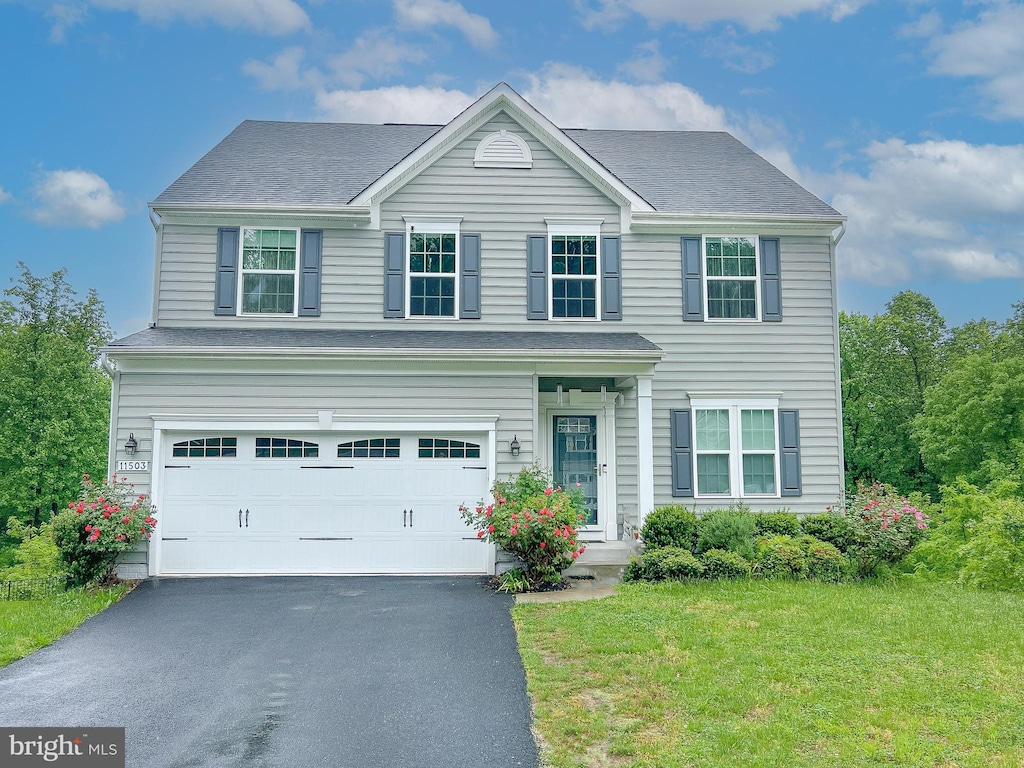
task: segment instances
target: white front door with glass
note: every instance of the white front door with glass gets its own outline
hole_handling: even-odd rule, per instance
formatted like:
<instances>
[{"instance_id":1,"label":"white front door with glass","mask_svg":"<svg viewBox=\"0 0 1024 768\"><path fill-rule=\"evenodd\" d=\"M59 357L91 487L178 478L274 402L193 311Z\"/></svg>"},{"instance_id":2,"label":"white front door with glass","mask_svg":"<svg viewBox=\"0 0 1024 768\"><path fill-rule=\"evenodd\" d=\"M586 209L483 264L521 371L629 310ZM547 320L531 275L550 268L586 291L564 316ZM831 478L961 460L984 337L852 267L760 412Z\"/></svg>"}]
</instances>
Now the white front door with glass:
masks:
<instances>
[{"instance_id":1,"label":"white front door with glass","mask_svg":"<svg viewBox=\"0 0 1024 768\"><path fill-rule=\"evenodd\" d=\"M586 501L586 511L582 527L593 528L598 526L599 491L598 434L598 421L596 415L554 415L552 419L553 458L552 469L554 483L568 489L579 487Z\"/></svg>"}]
</instances>

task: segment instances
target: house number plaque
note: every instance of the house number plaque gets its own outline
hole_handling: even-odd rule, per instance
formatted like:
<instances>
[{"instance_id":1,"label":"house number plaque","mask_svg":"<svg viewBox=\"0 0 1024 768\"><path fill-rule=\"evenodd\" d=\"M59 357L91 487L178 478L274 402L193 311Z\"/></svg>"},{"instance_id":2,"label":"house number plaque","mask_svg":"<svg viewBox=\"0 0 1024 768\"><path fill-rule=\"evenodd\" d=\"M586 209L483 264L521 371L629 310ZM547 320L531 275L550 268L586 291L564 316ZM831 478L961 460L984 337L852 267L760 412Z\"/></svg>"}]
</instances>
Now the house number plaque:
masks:
<instances>
[{"instance_id":1,"label":"house number plaque","mask_svg":"<svg viewBox=\"0 0 1024 768\"><path fill-rule=\"evenodd\" d=\"M132 471L148 471L150 462L147 460L126 460L117 462L117 472Z\"/></svg>"}]
</instances>

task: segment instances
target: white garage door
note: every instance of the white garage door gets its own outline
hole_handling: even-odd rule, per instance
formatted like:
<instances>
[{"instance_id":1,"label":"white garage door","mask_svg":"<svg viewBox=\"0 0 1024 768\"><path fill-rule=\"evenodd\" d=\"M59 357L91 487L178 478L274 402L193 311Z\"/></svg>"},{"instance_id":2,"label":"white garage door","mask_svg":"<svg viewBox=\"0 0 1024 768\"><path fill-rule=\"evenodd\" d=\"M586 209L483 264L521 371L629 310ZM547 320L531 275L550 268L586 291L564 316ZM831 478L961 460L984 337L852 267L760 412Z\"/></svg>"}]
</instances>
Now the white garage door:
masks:
<instances>
[{"instance_id":1,"label":"white garage door","mask_svg":"<svg viewBox=\"0 0 1024 768\"><path fill-rule=\"evenodd\" d=\"M160 553L156 564L160 574L451 573L487 573L492 563L491 551L461 519L457 506L485 498L488 487L486 436L416 435L373 435L369 436L307 435L219 435L177 435L169 438L162 467L162 502L159 512Z\"/></svg>"}]
</instances>

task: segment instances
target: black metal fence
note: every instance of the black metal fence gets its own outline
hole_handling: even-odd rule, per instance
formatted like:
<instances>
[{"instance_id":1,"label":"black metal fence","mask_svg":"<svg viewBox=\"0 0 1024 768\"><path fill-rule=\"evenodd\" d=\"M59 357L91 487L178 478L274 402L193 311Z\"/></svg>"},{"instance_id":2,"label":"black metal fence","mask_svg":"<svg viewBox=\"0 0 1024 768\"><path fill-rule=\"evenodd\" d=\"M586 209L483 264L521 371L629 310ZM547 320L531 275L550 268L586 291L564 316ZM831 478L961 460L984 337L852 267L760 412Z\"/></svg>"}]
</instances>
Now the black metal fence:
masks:
<instances>
[{"instance_id":1,"label":"black metal fence","mask_svg":"<svg viewBox=\"0 0 1024 768\"><path fill-rule=\"evenodd\" d=\"M32 600L56 594L64 591L66 583L65 576L52 576L50 577L17 579L5 580L0 581L0 600Z\"/></svg>"}]
</instances>

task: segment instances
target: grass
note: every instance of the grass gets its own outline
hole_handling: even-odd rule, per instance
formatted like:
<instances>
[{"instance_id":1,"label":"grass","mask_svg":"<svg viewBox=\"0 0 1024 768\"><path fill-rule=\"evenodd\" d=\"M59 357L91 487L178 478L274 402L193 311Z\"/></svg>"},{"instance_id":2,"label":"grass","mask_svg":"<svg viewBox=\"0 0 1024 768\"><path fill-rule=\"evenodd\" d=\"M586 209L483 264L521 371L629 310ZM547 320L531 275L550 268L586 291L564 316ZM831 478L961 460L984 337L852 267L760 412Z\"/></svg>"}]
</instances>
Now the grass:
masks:
<instances>
[{"instance_id":1,"label":"grass","mask_svg":"<svg viewBox=\"0 0 1024 768\"><path fill-rule=\"evenodd\" d=\"M804 582L720 582L716 583L623 585L616 596L593 602L517 605L514 614L544 757L549 766L741 767L934 766L949 768L1024 766L1024 596L966 590L953 585L826 585Z\"/></svg>"},{"instance_id":2,"label":"grass","mask_svg":"<svg viewBox=\"0 0 1024 768\"><path fill-rule=\"evenodd\" d=\"M72 630L89 617L103 610L123 596L130 589L129 585L121 584L107 589L95 590L73 590L45 598L28 601L0 601L0 667L5 666L51 643Z\"/></svg>"}]
</instances>

